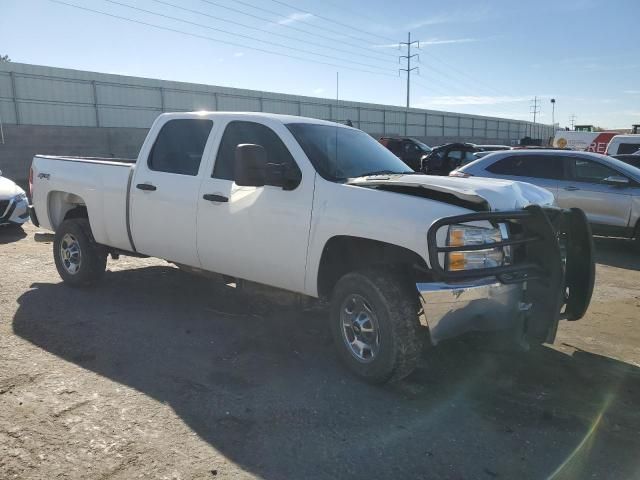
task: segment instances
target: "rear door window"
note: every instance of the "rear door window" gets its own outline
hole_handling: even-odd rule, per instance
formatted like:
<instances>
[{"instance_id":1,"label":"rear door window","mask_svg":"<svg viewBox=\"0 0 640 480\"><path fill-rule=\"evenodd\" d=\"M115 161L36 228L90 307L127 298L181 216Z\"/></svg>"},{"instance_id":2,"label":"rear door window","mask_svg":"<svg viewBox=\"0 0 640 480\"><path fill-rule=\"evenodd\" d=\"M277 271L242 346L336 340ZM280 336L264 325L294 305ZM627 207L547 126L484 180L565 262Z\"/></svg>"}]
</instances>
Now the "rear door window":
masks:
<instances>
[{"instance_id":1,"label":"rear door window","mask_svg":"<svg viewBox=\"0 0 640 480\"><path fill-rule=\"evenodd\" d=\"M176 174L193 176L197 175L206 143L213 124L212 120L202 119L177 119L169 121L162 126L149 155L147 164L150 170Z\"/></svg>"},{"instance_id":2,"label":"rear door window","mask_svg":"<svg viewBox=\"0 0 640 480\"><path fill-rule=\"evenodd\" d=\"M563 158L549 155L527 156L511 156L497 161L488 167L487 170L493 173L501 175L527 177L547 179L561 179L563 176Z\"/></svg>"}]
</instances>

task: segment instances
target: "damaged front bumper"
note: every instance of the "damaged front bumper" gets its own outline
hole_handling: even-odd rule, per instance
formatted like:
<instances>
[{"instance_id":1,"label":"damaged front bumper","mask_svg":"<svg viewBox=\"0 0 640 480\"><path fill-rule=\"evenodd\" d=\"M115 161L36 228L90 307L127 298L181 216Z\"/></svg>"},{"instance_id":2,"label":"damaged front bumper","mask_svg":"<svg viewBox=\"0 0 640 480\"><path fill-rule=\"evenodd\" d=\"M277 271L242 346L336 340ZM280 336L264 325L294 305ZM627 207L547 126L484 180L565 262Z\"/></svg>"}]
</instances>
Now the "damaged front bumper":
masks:
<instances>
[{"instance_id":1,"label":"damaged front bumper","mask_svg":"<svg viewBox=\"0 0 640 480\"><path fill-rule=\"evenodd\" d=\"M592 237L589 225L583 212L577 209L565 210L530 206L523 210L510 212L481 212L442 219L434 223L428 234L429 252L433 281L416 284L421 299L426 323L433 343L471 331L494 331L517 328L522 330L522 335L535 342L554 342L559 319L577 320L584 315L591 299L595 274ZM468 250L469 246L453 247L438 245L438 231L451 225L470 223L488 220L492 225L507 224L511 234L501 242L486 244L483 248L510 247L513 252L511 264L497 267L460 271L448 271L443 264L444 252Z\"/></svg>"},{"instance_id":2,"label":"damaged front bumper","mask_svg":"<svg viewBox=\"0 0 640 480\"><path fill-rule=\"evenodd\" d=\"M530 308L530 304L524 302L524 283L504 284L494 278L485 278L456 284L437 283L420 283L416 285L421 299L425 318L429 329L431 342L435 345L440 341L448 338L452 338L470 331L497 331L512 328L520 321L523 314Z\"/></svg>"}]
</instances>

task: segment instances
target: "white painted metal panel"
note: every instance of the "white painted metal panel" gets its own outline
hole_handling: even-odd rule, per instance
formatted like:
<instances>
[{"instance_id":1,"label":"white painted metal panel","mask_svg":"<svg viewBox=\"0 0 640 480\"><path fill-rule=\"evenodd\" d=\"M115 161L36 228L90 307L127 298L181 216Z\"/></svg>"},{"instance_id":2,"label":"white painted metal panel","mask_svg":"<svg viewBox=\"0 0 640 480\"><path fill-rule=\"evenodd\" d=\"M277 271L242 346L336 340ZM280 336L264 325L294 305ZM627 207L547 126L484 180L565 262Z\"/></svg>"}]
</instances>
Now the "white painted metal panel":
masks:
<instances>
[{"instance_id":1,"label":"white painted metal panel","mask_svg":"<svg viewBox=\"0 0 640 480\"><path fill-rule=\"evenodd\" d=\"M54 103L26 102L18 102L18 110L21 123L36 125L84 126L96 126L95 111L93 105L63 105Z\"/></svg>"},{"instance_id":2,"label":"white painted metal panel","mask_svg":"<svg viewBox=\"0 0 640 480\"><path fill-rule=\"evenodd\" d=\"M30 77L19 75L15 75L15 83L16 95L18 99L52 101L70 103L81 103L90 104L94 103L91 83L86 82L68 81L48 78Z\"/></svg>"},{"instance_id":3,"label":"white painted metal panel","mask_svg":"<svg viewBox=\"0 0 640 480\"><path fill-rule=\"evenodd\" d=\"M379 123L384 122L384 111L380 110L365 109L363 108L360 112L361 121L372 122Z\"/></svg>"},{"instance_id":4,"label":"white painted metal panel","mask_svg":"<svg viewBox=\"0 0 640 480\"><path fill-rule=\"evenodd\" d=\"M160 89L152 88L140 87L97 84L96 88L98 103L102 105L132 106L137 107L150 107L160 109L162 104Z\"/></svg>"},{"instance_id":5,"label":"white painted metal panel","mask_svg":"<svg viewBox=\"0 0 640 480\"><path fill-rule=\"evenodd\" d=\"M240 112L244 111L249 112L257 112L261 110L260 105L260 100L257 98L246 98L234 96L218 95L218 111L236 111Z\"/></svg>"},{"instance_id":6,"label":"white painted metal panel","mask_svg":"<svg viewBox=\"0 0 640 480\"><path fill-rule=\"evenodd\" d=\"M425 114L408 113L408 117L407 120L410 125L419 126L425 127ZM422 135L424 133L424 129L423 128L423 132Z\"/></svg>"},{"instance_id":7,"label":"white painted metal panel","mask_svg":"<svg viewBox=\"0 0 640 480\"><path fill-rule=\"evenodd\" d=\"M0 97L4 97L9 99L13 98L13 95L11 83L11 78L9 74L5 72L0 72Z\"/></svg>"},{"instance_id":8,"label":"white painted metal panel","mask_svg":"<svg viewBox=\"0 0 640 480\"><path fill-rule=\"evenodd\" d=\"M99 112L100 125L104 127L124 127L149 128L160 113L162 113L159 109L155 110L151 109L138 109L128 108L106 107L100 107Z\"/></svg>"},{"instance_id":9,"label":"white painted metal panel","mask_svg":"<svg viewBox=\"0 0 640 480\"><path fill-rule=\"evenodd\" d=\"M12 100L4 99L0 99L0 118L4 124L16 124L15 112L15 108Z\"/></svg>"},{"instance_id":10,"label":"white painted metal panel","mask_svg":"<svg viewBox=\"0 0 640 480\"><path fill-rule=\"evenodd\" d=\"M164 110L169 112L177 110L192 111L207 110L214 111L216 108L216 100L213 94L202 93L171 90L163 90L164 104Z\"/></svg>"},{"instance_id":11,"label":"white painted metal panel","mask_svg":"<svg viewBox=\"0 0 640 480\"><path fill-rule=\"evenodd\" d=\"M281 114L298 115L299 106L297 102L289 102L277 100L264 99L263 102L263 111L265 112Z\"/></svg>"},{"instance_id":12,"label":"white painted metal panel","mask_svg":"<svg viewBox=\"0 0 640 480\"><path fill-rule=\"evenodd\" d=\"M301 106L301 115L307 117L330 120L331 113L329 105L302 103Z\"/></svg>"}]
</instances>

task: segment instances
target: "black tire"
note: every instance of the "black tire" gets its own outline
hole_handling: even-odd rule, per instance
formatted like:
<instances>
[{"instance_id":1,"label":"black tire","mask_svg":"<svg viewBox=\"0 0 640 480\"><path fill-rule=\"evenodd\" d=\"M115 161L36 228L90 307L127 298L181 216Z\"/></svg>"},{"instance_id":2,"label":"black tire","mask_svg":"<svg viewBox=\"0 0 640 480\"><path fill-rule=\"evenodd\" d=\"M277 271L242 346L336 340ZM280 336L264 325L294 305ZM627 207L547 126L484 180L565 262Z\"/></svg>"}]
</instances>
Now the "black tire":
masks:
<instances>
[{"instance_id":1,"label":"black tire","mask_svg":"<svg viewBox=\"0 0 640 480\"><path fill-rule=\"evenodd\" d=\"M395 382L409 375L416 367L422 350L424 336L421 331L418 319L418 297L414 287L401 275L386 269L374 268L346 274L337 282L332 295L330 319L332 336L339 356L349 369L361 378L371 383ZM348 343L348 335L343 328L342 313L347 311L346 305L353 298L361 298L365 300L377 323L378 341L377 351L369 360L357 358Z\"/></svg>"},{"instance_id":2,"label":"black tire","mask_svg":"<svg viewBox=\"0 0 640 480\"><path fill-rule=\"evenodd\" d=\"M100 280L106 270L107 253L101 246L96 243L91 232L89 221L85 218L76 218L63 221L56 231L53 244L53 251L56 267L60 276L65 283L71 286L78 287L90 286ZM70 271L70 268L63 257L62 246L67 234L77 241L80 261L75 272Z\"/></svg>"}]
</instances>

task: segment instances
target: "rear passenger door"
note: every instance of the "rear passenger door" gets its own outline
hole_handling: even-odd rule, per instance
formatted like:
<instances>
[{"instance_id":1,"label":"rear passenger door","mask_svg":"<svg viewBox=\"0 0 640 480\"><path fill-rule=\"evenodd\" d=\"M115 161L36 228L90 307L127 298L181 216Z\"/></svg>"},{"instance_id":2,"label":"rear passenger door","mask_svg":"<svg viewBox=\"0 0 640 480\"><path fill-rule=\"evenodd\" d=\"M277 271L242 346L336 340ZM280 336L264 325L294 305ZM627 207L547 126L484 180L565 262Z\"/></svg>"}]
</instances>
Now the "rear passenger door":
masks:
<instances>
[{"instance_id":1,"label":"rear passenger door","mask_svg":"<svg viewBox=\"0 0 640 480\"><path fill-rule=\"evenodd\" d=\"M579 157L567 157L568 166L566 179L561 183L557 200L560 207L567 208L579 208L583 210L596 233L617 233L609 230L623 229L628 226L630 216L632 200L632 192L637 191L631 178L629 185L611 185L604 180L609 177L625 177L622 173L598 162Z\"/></svg>"},{"instance_id":2,"label":"rear passenger door","mask_svg":"<svg viewBox=\"0 0 640 480\"><path fill-rule=\"evenodd\" d=\"M196 216L200 183L199 171L202 166L202 159L213 123L210 119L171 119L162 125L145 159L143 151L135 170L133 183L130 187L130 222L133 241L138 252L191 266L199 267L196 239Z\"/></svg>"},{"instance_id":3,"label":"rear passenger door","mask_svg":"<svg viewBox=\"0 0 640 480\"><path fill-rule=\"evenodd\" d=\"M493 176L491 177L527 182L544 188L553 193L557 200L559 183L564 174L564 163L562 157L551 155L511 155L496 161L485 169Z\"/></svg>"}]
</instances>

